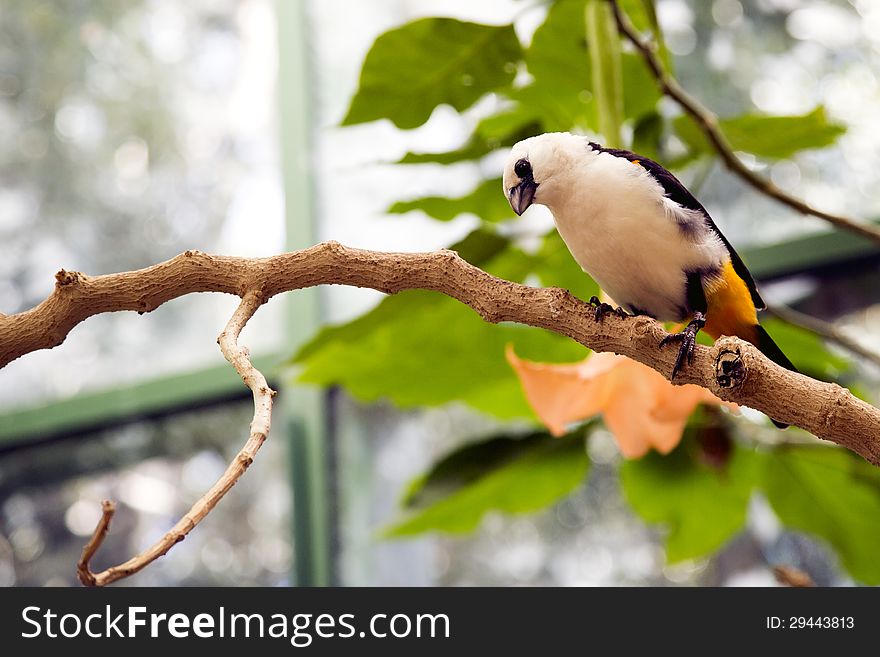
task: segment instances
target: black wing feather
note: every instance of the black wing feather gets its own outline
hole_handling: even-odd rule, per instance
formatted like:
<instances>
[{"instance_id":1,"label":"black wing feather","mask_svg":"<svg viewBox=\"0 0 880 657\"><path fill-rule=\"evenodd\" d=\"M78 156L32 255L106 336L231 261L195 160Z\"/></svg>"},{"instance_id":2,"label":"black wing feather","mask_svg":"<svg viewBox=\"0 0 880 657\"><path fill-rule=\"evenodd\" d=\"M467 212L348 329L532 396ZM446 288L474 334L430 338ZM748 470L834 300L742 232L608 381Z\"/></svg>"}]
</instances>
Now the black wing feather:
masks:
<instances>
[{"instance_id":1,"label":"black wing feather","mask_svg":"<svg viewBox=\"0 0 880 657\"><path fill-rule=\"evenodd\" d=\"M766 305L759 293L753 277L740 257L731 244L714 223L708 212L686 187L670 172L657 162L627 150L606 148L590 141L590 146L595 150L603 152L632 161L638 161L639 165L646 169L663 188L667 197L687 209L699 211L704 215L707 224L710 228L722 241L729 253L734 270L746 284L750 292L753 303L758 310L764 309Z\"/></svg>"}]
</instances>

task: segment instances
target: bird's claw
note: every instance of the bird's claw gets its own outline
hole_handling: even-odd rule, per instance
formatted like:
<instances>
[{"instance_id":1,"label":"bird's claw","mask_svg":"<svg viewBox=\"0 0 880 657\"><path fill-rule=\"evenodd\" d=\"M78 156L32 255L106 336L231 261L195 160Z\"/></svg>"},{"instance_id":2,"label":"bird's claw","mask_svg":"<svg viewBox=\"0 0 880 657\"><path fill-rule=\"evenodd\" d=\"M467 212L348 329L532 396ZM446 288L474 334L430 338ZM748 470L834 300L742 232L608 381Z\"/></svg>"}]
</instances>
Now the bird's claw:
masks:
<instances>
[{"instance_id":1,"label":"bird's claw","mask_svg":"<svg viewBox=\"0 0 880 657\"><path fill-rule=\"evenodd\" d=\"M601 322L607 314L612 313L616 314L618 317L625 318L629 316L627 312L622 307L614 307L609 304L603 302L595 295L589 299L589 304L595 308L594 315L595 322Z\"/></svg>"},{"instance_id":2,"label":"bird's claw","mask_svg":"<svg viewBox=\"0 0 880 657\"><path fill-rule=\"evenodd\" d=\"M678 353L672 372L671 380L674 380L676 376L687 361L688 364L692 363L696 345L696 337L698 333L705 325L705 317L700 313L696 313L694 318L682 332L674 334L670 334L663 338L659 346L662 349L668 344L675 342L681 342Z\"/></svg>"}]
</instances>

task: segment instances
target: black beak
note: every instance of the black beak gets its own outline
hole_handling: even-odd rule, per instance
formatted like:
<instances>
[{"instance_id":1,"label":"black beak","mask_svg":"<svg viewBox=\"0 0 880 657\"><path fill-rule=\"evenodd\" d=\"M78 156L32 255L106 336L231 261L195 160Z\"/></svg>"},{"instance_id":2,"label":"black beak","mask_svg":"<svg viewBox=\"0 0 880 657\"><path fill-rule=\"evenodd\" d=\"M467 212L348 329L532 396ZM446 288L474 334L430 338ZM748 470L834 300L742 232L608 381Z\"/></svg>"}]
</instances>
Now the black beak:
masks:
<instances>
[{"instance_id":1,"label":"black beak","mask_svg":"<svg viewBox=\"0 0 880 657\"><path fill-rule=\"evenodd\" d=\"M509 190L509 203L514 212L519 216L532 204L538 184L531 178L525 178L517 185Z\"/></svg>"}]
</instances>

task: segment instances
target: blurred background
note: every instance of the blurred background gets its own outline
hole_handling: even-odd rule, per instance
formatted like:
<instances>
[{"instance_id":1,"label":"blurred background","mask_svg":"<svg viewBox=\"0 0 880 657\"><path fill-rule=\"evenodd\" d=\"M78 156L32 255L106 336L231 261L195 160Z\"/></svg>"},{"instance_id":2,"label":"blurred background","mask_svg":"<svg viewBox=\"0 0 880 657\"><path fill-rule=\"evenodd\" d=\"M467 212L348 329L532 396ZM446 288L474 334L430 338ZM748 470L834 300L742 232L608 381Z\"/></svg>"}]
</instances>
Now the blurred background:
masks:
<instances>
[{"instance_id":1,"label":"blurred background","mask_svg":"<svg viewBox=\"0 0 880 657\"><path fill-rule=\"evenodd\" d=\"M448 246L488 231L516 252L543 254L553 222L537 208L515 222L496 183L507 147L520 135L565 128L599 137L583 24L566 19L584 14L584 1L294 0L127 0L123 2L0 0L0 313L11 314L33 307L51 292L58 268L100 274L146 267L188 249L243 256L271 255L329 239L376 250L426 251ZM395 347L395 325L371 342L319 333L320 328L360 318L383 299L372 291L336 287L281 295L260 310L241 337L279 393L271 437L242 481L182 544L124 585L772 585L774 564L796 567L824 586L880 582L872 548L880 538L879 517L846 511L880 512L880 481L845 455L826 480L783 482L784 463L771 483L749 480L721 513L696 483L660 509L647 509L631 479L655 481L662 491L670 469L656 455L624 464L612 435L597 421L581 427L583 464L571 486L539 503L522 502L511 515L491 500L448 512L476 514L473 522L425 523L404 539L381 533L401 519L401 497L442 456L497 436L520 436L538 427L499 348L480 361L456 341ZM121 503L110 536L93 564L97 569L123 561L163 534L220 474L246 438L252 409L249 393L219 353L214 340L237 304L234 298L202 293L172 301L149 314L100 315L75 328L61 347L28 355L0 370L0 585L74 585L76 560L108 497ZM868 0L656 0L664 53L683 85L723 117L747 117L727 125L746 164L817 207L870 220L880 218L880 6ZM727 173L624 49L625 115L620 140L675 167L750 265L770 305L786 305L828 322L867 351L880 353L880 253L874 244L801 216L758 194ZM358 91L361 69L378 36L420 18L437 16L512 29L482 46L503 64L503 80L456 79L474 98L430 107L424 117L386 108ZM874 404L880 391L877 365L813 334L779 326L810 373L840 381ZM804 432L775 433L760 414L745 411L742 417L721 416L724 441L774 464L780 441L809 444ZM729 511L728 527L673 549L672 539ZM587 354L553 342L543 360L578 360ZM707 445L698 421L679 450ZM559 109L546 100L573 87L574 107ZM847 491L829 512L822 486ZM460 361L474 366L456 379L446 375ZM473 481L444 481L442 474L427 479L459 489ZM524 281L560 284L529 269ZM375 357L370 367L360 365L351 348ZM421 327L429 334L456 330L454 324ZM749 118L770 115L789 117L778 124ZM405 86L410 72L387 70ZM526 354L541 361L541 342ZM529 481L513 482L529 497ZM375 320L357 329L377 332Z\"/></svg>"}]
</instances>

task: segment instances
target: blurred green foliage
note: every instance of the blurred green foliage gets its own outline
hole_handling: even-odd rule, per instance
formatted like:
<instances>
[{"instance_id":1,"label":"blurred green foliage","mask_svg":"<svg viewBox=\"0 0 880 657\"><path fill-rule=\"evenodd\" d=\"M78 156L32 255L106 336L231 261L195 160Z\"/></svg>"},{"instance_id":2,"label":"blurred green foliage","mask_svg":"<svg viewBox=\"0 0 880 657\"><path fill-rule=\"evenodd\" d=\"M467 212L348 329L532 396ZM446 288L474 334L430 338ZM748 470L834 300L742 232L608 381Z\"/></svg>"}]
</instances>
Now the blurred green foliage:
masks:
<instances>
[{"instance_id":1,"label":"blurred green foliage","mask_svg":"<svg viewBox=\"0 0 880 657\"><path fill-rule=\"evenodd\" d=\"M762 318L762 324L777 343L783 346L784 351L801 372L818 379L828 381L836 381L844 385L855 376L853 362L828 350L819 336L804 328L791 324L779 318Z\"/></svg>"},{"instance_id":2,"label":"blurred green foliage","mask_svg":"<svg viewBox=\"0 0 880 657\"><path fill-rule=\"evenodd\" d=\"M788 158L803 150L821 148L832 145L846 130L843 126L828 120L824 109L820 106L807 114L796 116L771 116L751 114L719 120L719 125L733 148L738 151L743 151L768 160L775 160ZM710 147L703 134L689 118L682 116L674 120L675 132L686 144L692 157L708 153Z\"/></svg>"},{"instance_id":3,"label":"blurred green foliage","mask_svg":"<svg viewBox=\"0 0 880 657\"><path fill-rule=\"evenodd\" d=\"M762 478L762 489L777 515L785 525L821 537L835 549L844 567L857 579L867 584L880 585L880 562L877 558L876 549L880 539L880 470L843 449L814 446L790 446L777 449L767 461L766 469Z\"/></svg>"},{"instance_id":4,"label":"blurred green foliage","mask_svg":"<svg viewBox=\"0 0 880 657\"><path fill-rule=\"evenodd\" d=\"M538 433L520 438L501 436L468 445L439 461L424 475L412 483L404 498L405 517L384 531L385 536L407 536L434 530L456 533L472 531L487 512L525 513L539 510L560 500L583 482L591 465L586 452L582 431L574 435L552 440L547 433Z\"/></svg>"},{"instance_id":5,"label":"blurred green foliage","mask_svg":"<svg viewBox=\"0 0 880 657\"><path fill-rule=\"evenodd\" d=\"M400 164L448 164L478 160L529 135L558 130L605 134L605 142L627 146L676 167L714 157L697 127L686 116L669 116L658 109L660 93L640 57L622 48L603 11L590 0L558 0L547 5L546 17L527 44L520 45L512 26L475 25L447 18L418 20L379 36L366 58L359 85L344 125L385 118L402 128L413 128L427 121L436 105L447 104L462 112L488 93L494 97L494 112L477 120L471 136L457 148L441 153L407 153ZM701 427L691 426L681 446L668 456L653 454L620 466L621 488L635 513L665 528L668 559L675 561L711 555L743 527L752 493L761 490L786 526L820 536L836 549L850 574L864 582L880 583L880 568L871 551L880 540L880 473L842 449L774 448L735 444L721 461L707 460L699 439ZM456 301L431 292L410 291L383 300L376 308L346 325L325 328L293 358L302 368L302 380L321 385L339 385L364 402L385 399L404 407L461 402L499 419L532 418L516 377L503 358L505 345L511 342L520 356L541 361L577 361L587 354L581 346L546 331L511 325L490 325ZM472 530L487 511L526 512L553 504L582 481L590 467L581 436L555 440L543 432L524 437L498 436L453 451L415 481L405 497L403 517L385 531L388 536L412 535L432 530L461 533ZM482 226L453 248L472 263L508 280L566 288L585 300L598 291L596 284L578 268L554 230L529 252L497 227L513 217L502 192L498 172L484 166L487 178L458 199L439 196L401 200L388 209L393 215L419 211L441 222L469 212L478 216ZM735 149L772 161L832 144L844 131L819 108L803 116L762 116L750 114L722 118L721 125ZM855 374L848 360L831 354L816 334L775 319L765 323L778 344L806 374L847 383ZM650 0L625 0L620 3L639 29L653 31L663 59L669 63ZM687 151L674 157L665 150L674 135ZM724 419L724 433L737 423Z\"/></svg>"},{"instance_id":6,"label":"blurred green foliage","mask_svg":"<svg viewBox=\"0 0 880 657\"><path fill-rule=\"evenodd\" d=\"M741 529L745 522L748 503L758 475L757 459L754 451L736 446L723 466L714 465L702 459L699 445L687 434L679 447L666 457L652 452L641 459L624 462L620 468L620 478L623 491L634 511L647 521L664 525L667 530L666 557L672 562L703 556L716 550ZM695 433L695 429L688 429L689 434Z\"/></svg>"}]
</instances>

